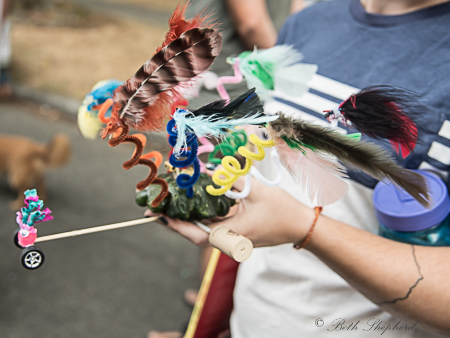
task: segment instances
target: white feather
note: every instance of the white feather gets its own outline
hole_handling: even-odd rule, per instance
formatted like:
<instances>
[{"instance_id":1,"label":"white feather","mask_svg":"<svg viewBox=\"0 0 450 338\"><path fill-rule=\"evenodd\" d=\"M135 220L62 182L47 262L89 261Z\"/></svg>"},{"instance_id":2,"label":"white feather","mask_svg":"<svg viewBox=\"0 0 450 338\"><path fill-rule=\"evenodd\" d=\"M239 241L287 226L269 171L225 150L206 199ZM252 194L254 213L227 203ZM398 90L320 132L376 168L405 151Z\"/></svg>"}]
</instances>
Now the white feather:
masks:
<instances>
[{"instance_id":1,"label":"white feather","mask_svg":"<svg viewBox=\"0 0 450 338\"><path fill-rule=\"evenodd\" d=\"M311 64L300 63L280 69L275 73L274 80L274 90L295 97L299 97L308 91L309 85L308 85L314 75L317 73L318 67L317 65Z\"/></svg>"},{"instance_id":2,"label":"white feather","mask_svg":"<svg viewBox=\"0 0 450 338\"><path fill-rule=\"evenodd\" d=\"M345 168L339 164L335 162L325 154L306 147L303 149L305 153L291 149L285 142L279 139L276 145L280 160L283 165L302 188L307 190L311 201L316 200L317 205L323 206L334 203L346 194L348 190L348 184L342 179L348 177L345 173Z\"/></svg>"},{"instance_id":3,"label":"white feather","mask_svg":"<svg viewBox=\"0 0 450 338\"><path fill-rule=\"evenodd\" d=\"M258 64L266 73L270 75L273 81L274 81L276 73L285 68L293 65L301 61L303 57L292 46L286 45L280 45L265 49L259 50L255 47L254 51L248 54L241 54L239 57L239 69L247 82L248 88L252 88L255 87L257 92L261 95L264 92L268 90L261 79L256 76L254 70L255 64Z\"/></svg>"},{"instance_id":4,"label":"white feather","mask_svg":"<svg viewBox=\"0 0 450 338\"><path fill-rule=\"evenodd\" d=\"M190 112L186 110L184 113L175 113L173 117L176 123L178 135L177 142L173 151L175 156L179 156L182 148L186 148L186 139L185 132L188 130L194 133L198 137L211 137L221 138L225 137L225 132L222 130L229 130L239 126L253 124L261 124L270 122L275 120L280 116L276 115L265 115L255 118L254 116L250 115L237 119L233 119L223 118L219 120L213 121L216 118L214 114L207 117L201 116L195 116Z\"/></svg>"},{"instance_id":5,"label":"white feather","mask_svg":"<svg viewBox=\"0 0 450 338\"><path fill-rule=\"evenodd\" d=\"M177 86L177 90L181 93L184 98L188 100L199 97L202 89L204 86L208 90L212 90L216 88L218 76L216 73L210 71L206 71L201 74L187 83L183 83Z\"/></svg>"}]
</instances>

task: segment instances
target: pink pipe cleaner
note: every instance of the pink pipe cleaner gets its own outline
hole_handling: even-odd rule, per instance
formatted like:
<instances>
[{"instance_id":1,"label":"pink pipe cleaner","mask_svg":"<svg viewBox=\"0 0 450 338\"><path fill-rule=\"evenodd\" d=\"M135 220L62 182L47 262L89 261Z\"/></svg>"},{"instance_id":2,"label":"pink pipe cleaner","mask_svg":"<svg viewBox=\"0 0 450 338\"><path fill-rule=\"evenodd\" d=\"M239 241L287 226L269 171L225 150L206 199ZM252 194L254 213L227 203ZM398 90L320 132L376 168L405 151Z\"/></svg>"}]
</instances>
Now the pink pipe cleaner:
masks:
<instances>
[{"instance_id":1,"label":"pink pipe cleaner","mask_svg":"<svg viewBox=\"0 0 450 338\"><path fill-rule=\"evenodd\" d=\"M214 146L206 137L205 137L198 138L202 145L198 147L198 155L199 155L203 153L209 153L213 151L215 147ZM204 163L200 160L199 159L200 165L200 171L203 173L207 172L206 171L206 167Z\"/></svg>"},{"instance_id":2,"label":"pink pipe cleaner","mask_svg":"<svg viewBox=\"0 0 450 338\"><path fill-rule=\"evenodd\" d=\"M235 61L232 66L234 72L234 76L223 76L218 78L217 83L217 90L222 99L226 100L230 100L230 97L223 84L228 83L236 84L242 82L243 78L243 77L239 69L239 59L235 59Z\"/></svg>"},{"instance_id":3,"label":"pink pipe cleaner","mask_svg":"<svg viewBox=\"0 0 450 338\"><path fill-rule=\"evenodd\" d=\"M217 86L217 90L220 96L224 100L230 100L230 97L223 84L228 83L239 83L243 81L243 77L239 69L239 61L237 58L233 65L234 76L223 76L218 78L216 86ZM202 145L198 149L198 155L204 153L208 153L213 151L215 147L206 137L202 137L198 139ZM204 163L200 160L200 170L202 173L206 172L206 167Z\"/></svg>"}]
</instances>

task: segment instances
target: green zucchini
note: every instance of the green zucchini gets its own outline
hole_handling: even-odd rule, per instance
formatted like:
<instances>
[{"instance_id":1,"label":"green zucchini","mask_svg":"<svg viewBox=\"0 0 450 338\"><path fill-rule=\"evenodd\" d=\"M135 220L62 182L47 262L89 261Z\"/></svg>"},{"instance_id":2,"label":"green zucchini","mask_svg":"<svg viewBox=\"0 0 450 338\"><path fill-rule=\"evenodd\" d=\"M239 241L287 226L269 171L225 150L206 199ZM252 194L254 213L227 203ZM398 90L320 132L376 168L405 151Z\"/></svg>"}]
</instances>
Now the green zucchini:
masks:
<instances>
[{"instance_id":1,"label":"green zucchini","mask_svg":"<svg viewBox=\"0 0 450 338\"><path fill-rule=\"evenodd\" d=\"M219 216L227 216L231 206L235 205L235 200L229 198L224 195L220 196L215 196L209 195L206 191L206 186L211 185L217 186L213 183L211 178L206 173L201 173L198 180L193 187L194 191L194 198L188 198L185 189L180 189L177 185L174 175L171 172L166 174L160 174L159 177L164 179L168 183L169 195L155 208L151 206L151 202L159 193L162 188L158 185L151 185L145 189L136 193L136 203L141 206L147 206L153 213L163 213L171 218L178 219L185 221L198 221Z\"/></svg>"}]
</instances>

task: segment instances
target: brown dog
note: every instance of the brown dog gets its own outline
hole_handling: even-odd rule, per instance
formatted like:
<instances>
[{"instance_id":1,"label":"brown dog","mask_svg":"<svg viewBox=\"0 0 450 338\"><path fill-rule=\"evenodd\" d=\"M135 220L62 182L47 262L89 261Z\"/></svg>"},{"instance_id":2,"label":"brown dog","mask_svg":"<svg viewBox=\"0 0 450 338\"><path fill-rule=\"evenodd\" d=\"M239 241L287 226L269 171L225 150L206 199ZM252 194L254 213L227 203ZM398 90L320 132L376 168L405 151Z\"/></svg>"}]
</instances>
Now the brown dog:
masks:
<instances>
[{"instance_id":1,"label":"brown dog","mask_svg":"<svg viewBox=\"0 0 450 338\"><path fill-rule=\"evenodd\" d=\"M62 134L57 134L46 144L39 143L29 138L21 136L2 134L0 137L0 173L6 173L10 187L19 193L17 200L12 203L11 207L18 210L23 204L25 190L36 188L41 199L45 199L46 195L44 174L47 169L61 166L67 163L71 155L71 147L68 138Z\"/></svg>"}]
</instances>

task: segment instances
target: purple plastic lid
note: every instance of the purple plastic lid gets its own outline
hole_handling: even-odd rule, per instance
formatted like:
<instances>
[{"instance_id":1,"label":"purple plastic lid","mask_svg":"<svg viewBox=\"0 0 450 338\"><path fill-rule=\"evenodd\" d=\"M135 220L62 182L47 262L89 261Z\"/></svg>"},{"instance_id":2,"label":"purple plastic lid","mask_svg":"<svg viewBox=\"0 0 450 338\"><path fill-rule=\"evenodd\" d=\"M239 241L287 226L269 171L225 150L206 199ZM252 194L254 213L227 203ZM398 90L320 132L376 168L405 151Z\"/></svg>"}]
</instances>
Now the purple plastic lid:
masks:
<instances>
[{"instance_id":1,"label":"purple plastic lid","mask_svg":"<svg viewBox=\"0 0 450 338\"><path fill-rule=\"evenodd\" d=\"M374 190L373 199L376 217L381 224L393 230L398 231L406 232L423 230L438 224L443 221L450 211L450 201L445 183L436 175L426 171L414 170L425 177L431 198L431 208L428 209L423 206L402 189L396 187L391 183L378 182Z\"/></svg>"}]
</instances>

